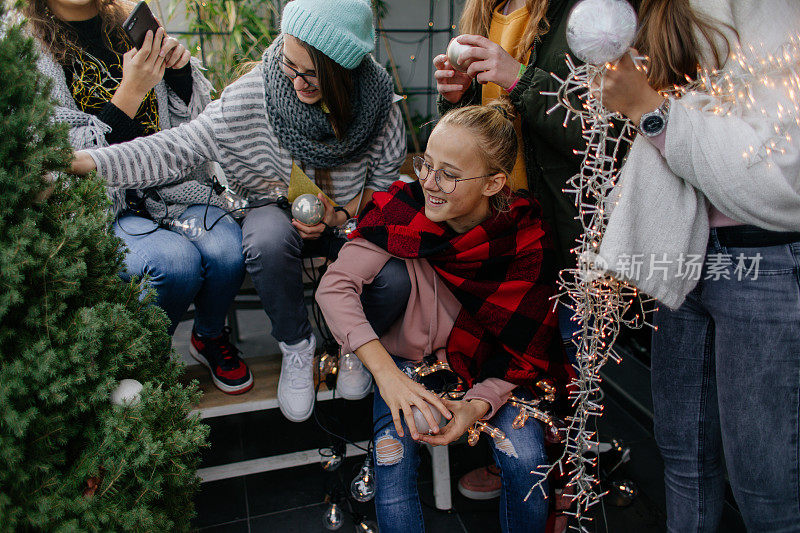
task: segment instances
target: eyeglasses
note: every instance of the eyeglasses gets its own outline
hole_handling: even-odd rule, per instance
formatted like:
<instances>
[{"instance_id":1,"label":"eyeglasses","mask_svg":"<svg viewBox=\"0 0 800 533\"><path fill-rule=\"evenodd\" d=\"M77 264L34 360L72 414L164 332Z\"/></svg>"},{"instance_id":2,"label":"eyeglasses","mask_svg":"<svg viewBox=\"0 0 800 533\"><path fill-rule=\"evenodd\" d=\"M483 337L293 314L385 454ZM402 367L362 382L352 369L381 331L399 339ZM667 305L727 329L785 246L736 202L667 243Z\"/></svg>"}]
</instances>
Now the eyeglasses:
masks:
<instances>
[{"instance_id":1,"label":"eyeglasses","mask_svg":"<svg viewBox=\"0 0 800 533\"><path fill-rule=\"evenodd\" d=\"M446 194L453 193L458 182L489 177L494 174L489 174L481 176L466 178L458 178L450 174L443 169L434 170L420 155L413 158L413 167L416 174L420 181L425 181L433 173L435 182L440 191Z\"/></svg>"},{"instance_id":2,"label":"eyeglasses","mask_svg":"<svg viewBox=\"0 0 800 533\"><path fill-rule=\"evenodd\" d=\"M309 78L317 79L317 75L307 72L302 73L294 68L287 64L285 56L282 55L280 61L280 62L284 68L289 70L288 71L284 70L284 74L288 77L293 80L300 76L310 87L318 88L317 84L309 80Z\"/></svg>"}]
</instances>

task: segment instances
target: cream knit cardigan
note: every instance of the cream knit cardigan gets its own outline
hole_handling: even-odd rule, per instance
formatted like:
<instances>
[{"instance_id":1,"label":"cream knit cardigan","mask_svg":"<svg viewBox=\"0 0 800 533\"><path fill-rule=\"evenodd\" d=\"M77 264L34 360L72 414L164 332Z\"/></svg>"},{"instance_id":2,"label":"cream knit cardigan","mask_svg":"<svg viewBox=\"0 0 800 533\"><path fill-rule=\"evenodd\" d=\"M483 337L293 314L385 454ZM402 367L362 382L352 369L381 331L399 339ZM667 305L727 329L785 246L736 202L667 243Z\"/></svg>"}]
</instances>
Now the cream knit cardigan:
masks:
<instances>
[{"instance_id":1,"label":"cream knit cardigan","mask_svg":"<svg viewBox=\"0 0 800 533\"><path fill-rule=\"evenodd\" d=\"M795 130L791 144L784 153L752 165L742 155L751 146L760 147L771 134L772 122L756 112L744 109L727 115L717 115L705 110L715 105L711 98L702 94L691 94L673 102L669 115L664 156L643 137L637 138L623 167L620 178L606 205L611 215L596 265L620 279L624 279L671 308L678 308L698 281L680 275L680 260L694 255L705 256L709 233L708 212L709 202L726 215L742 223L777 231L800 231L800 131ZM800 35L800 0L693 0L695 9L735 28L742 43L764 43L764 50L777 50L790 34ZM768 108L783 93L778 89L757 91L754 98ZM641 271L629 267L633 256L641 258ZM730 60L724 69L740 68ZM733 45L737 42L734 36L729 36Z\"/></svg>"}]
</instances>

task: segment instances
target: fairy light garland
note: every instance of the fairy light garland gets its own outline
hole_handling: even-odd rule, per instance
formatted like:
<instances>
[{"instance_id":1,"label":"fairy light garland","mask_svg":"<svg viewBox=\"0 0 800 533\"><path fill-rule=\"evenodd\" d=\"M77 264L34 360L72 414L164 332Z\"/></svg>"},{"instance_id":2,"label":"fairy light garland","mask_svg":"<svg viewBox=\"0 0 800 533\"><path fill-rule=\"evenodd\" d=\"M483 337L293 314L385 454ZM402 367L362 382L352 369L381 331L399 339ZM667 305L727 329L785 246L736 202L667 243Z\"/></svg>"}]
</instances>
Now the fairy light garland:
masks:
<instances>
[{"instance_id":1,"label":"fairy light garland","mask_svg":"<svg viewBox=\"0 0 800 533\"><path fill-rule=\"evenodd\" d=\"M628 319L623 316L634 301L646 302L634 287L608 276L598 263L597 251L608 223L610 213L605 208L605 203L617 181L619 165L618 157L624 145L632 142L634 128L629 122L604 108L602 102L603 83L593 87L593 80L602 80L606 65L577 64L567 55L568 76L563 80L553 75L560 85L558 91L541 94L557 98L557 102L547 113L565 109L564 127L572 120L580 120L585 150L574 152L583 156L580 172L569 180L565 192L574 194L583 231L578 245L573 250L578 258L577 266L560 273L560 292L555 298L572 310L580 329L573 341L577 348L576 378L571 385L569 396L575 413L566 419L564 452L555 462L535 472L540 478L529 491L528 497L536 490L541 490L546 498L545 483L553 471L569 477L566 486L573 490L573 510L564 512L576 518L572 530L589 532L588 525L592 518L586 514L603 497L596 474L596 458L583 453L599 445L592 419L603 414L600 370L609 359L619 363L622 359L613 346L622 326L641 327L647 323L643 311ZM520 413L518 424L531 415L551 426L535 414L535 407L522 404L527 414ZM646 58L638 57L634 59L639 65Z\"/></svg>"},{"instance_id":2,"label":"fairy light garland","mask_svg":"<svg viewBox=\"0 0 800 533\"><path fill-rule=\"evenodd\" d=\"M529 491L541 490L545 494L545 482L553 472L568 476L567 486L573 491L573 510L564 513L576 518L570 529L588 533L591 519L587 512L605 496L595 475L596 457L583 454L599 444L591 419L602 415L601 370L608 360L620 363L621 357L613 346L622 326L636 327L651 326L645 319L643 307L654 300L638 293L635 287L608 275L597 252L609 219L606 203L617 181L620 166L618 158L621 148L631 144L635 131L631 123L602 106L603 75L609 65L576 65L571 56L566 57L569 75L563 80L553 75L560 85L558 91L541 94L557 98L557 102L547 113L565 109L564 126L576 119L580 121L586 149L575 153L583 156L580 172L570 179L565 192L574 194L583 229L582 237L574 251L579 259L576 268L564 270L560 276L561 291L556 298L571 309L580 328L578 338L573 340L578 350L576 367L577 375L570 392L574 414L566 419L566 442L563 454L549 466L535 472L540 478ZM800 125L800 37L792 36L774 52L767 52L763 44L740 46L733 50L730 57L734 67L723 71L700 71L697 81L669 91L669 95L677 98L699 92L712 98L702 110L719 115L738 115L754 111L768 121L772 133L758 146L750 146L743 154L749 167L764 161L770 166L773 156L785 154ZM779 98L764 106L756 95L765 90L775 94L780 87ZM524 404L514 424L521 427L530 415ZM641 305L641 311L629 319L623 316L635 301ZM645 56L632 58L639 68L648 60Z\"/></svg>"}]
</instances>

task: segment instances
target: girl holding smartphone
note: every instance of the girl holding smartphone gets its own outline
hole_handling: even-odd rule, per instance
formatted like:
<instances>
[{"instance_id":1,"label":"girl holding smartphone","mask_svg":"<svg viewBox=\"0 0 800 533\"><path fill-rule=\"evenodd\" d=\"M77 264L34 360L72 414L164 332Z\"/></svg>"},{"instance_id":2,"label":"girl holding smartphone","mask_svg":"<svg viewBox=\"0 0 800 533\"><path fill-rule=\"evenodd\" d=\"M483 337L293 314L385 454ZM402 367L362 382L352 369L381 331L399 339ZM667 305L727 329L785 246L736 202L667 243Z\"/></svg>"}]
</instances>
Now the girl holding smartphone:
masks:
<instances>
[{"instance_id":1,"label":"girl holding smartphone","mask_svg":"<svg viewBox=\"0 0 800 533\"><path fill-rule=\"evenodd\" d=\"M109 148L77 152L72 169L80 174L95 170L111 184L130 183L151 186L172 182L183 170L208 161L218 161L235 190L255 199L288 182L294 163L299 166L340 206L337 210L325 200L324 220L313 226L304 225L273 204L248 211L243 223L244 260L266 311L283 356L278 398L282 412L291 421L303 421L311 415L314 406L313 361L316 344L304 303L301 260L304 255L335 256L344 241L326 231L357 215L376 190L386 189L397 177L406 153L405 132L388 73L369 55L374 46L373 16L369 3L363 0L293 0L284 7L280 34L265 52L261 63L232 84L195 119L172 130ZM362 296L372 316L397 316L408 292L408 279L401 264L388 263ZM338 391L347 398L361 398L371 391L371 376L359 363L338 376ZM132 164L140 170L133 178L124 172Z\"/></svg>"},{"instance_id":2,"label":"girl holding smartphone","mask_svg":"<svg viewBox=\"0 0 800 533\"><path fill-rule=\"evenodd\" d=\"M57 103L55 119L70 124L69 138L75 150L104 148L168 131L198 116L210 100L210 85L190 58L190 52L161 28L148 32L140 49L130 48L122 28L132 4L121 1L81 0L31 0L22 6L29 30L40 46L39 70L53 80L52 94ZM192 301L196 310L191 340L192 352L210 368L214 384L225 393L238 394L251 389L254 380L231 340L224 320L244 276L244 256L229 251L241 248L242 230L231 217L224 217L214 229L192 240L179 233L162 228L155 223L165 217L184 222L202 217L209 192L210 171L207 165L199 162L177 170L152 169L153 179L143 180L144 169L132 164L120 169L118 178L107 185L116 219L113 229L126 246L124 278L147 275L158 305L164 309L170 321L169 330L172 334ZM224 203L212 193L208 215L216 218L223 214Z\"/></svg>"}]
</instances>

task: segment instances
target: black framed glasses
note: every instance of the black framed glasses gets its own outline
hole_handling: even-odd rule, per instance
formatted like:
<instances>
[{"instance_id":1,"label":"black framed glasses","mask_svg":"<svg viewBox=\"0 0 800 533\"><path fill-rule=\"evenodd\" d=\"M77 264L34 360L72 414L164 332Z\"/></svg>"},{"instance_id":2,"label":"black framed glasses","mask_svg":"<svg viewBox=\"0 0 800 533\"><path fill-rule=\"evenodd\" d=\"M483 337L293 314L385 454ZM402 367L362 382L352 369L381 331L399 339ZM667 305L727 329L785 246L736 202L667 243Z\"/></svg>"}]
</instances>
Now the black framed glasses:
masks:
<instances>
[{"instance_id":1,"label":"black framed glasses","mask_svg":"<svg viewBox=\"0 0 800 533\"><path fill-rule=\"evenodd\" d=\"M289 70L284 70L284 74L288 77L293 80L300 76L310 87L319 88L317 84L309 80L309 78L314 78L312 79L317 80L317 75L309 72L301 72L297 70L288 64L284 55L282 53L280 62L284 68Z\"/></svg>"},{"instance_id":2,"label":"black framed glasses","mask_svg":"<svg viewBox=\"0 0 800 533\"><path fill-rule=\"evenodd\" d=\"M434 170L421 156L415 156L412 161L414 170L420 181L425 181L432 173L436 184L440 191L446 194L453 193L458 182L489 177L495 174L490 174L467 178L460 178L453 176L443 169Z\"/></svg>"}]
</instances>

